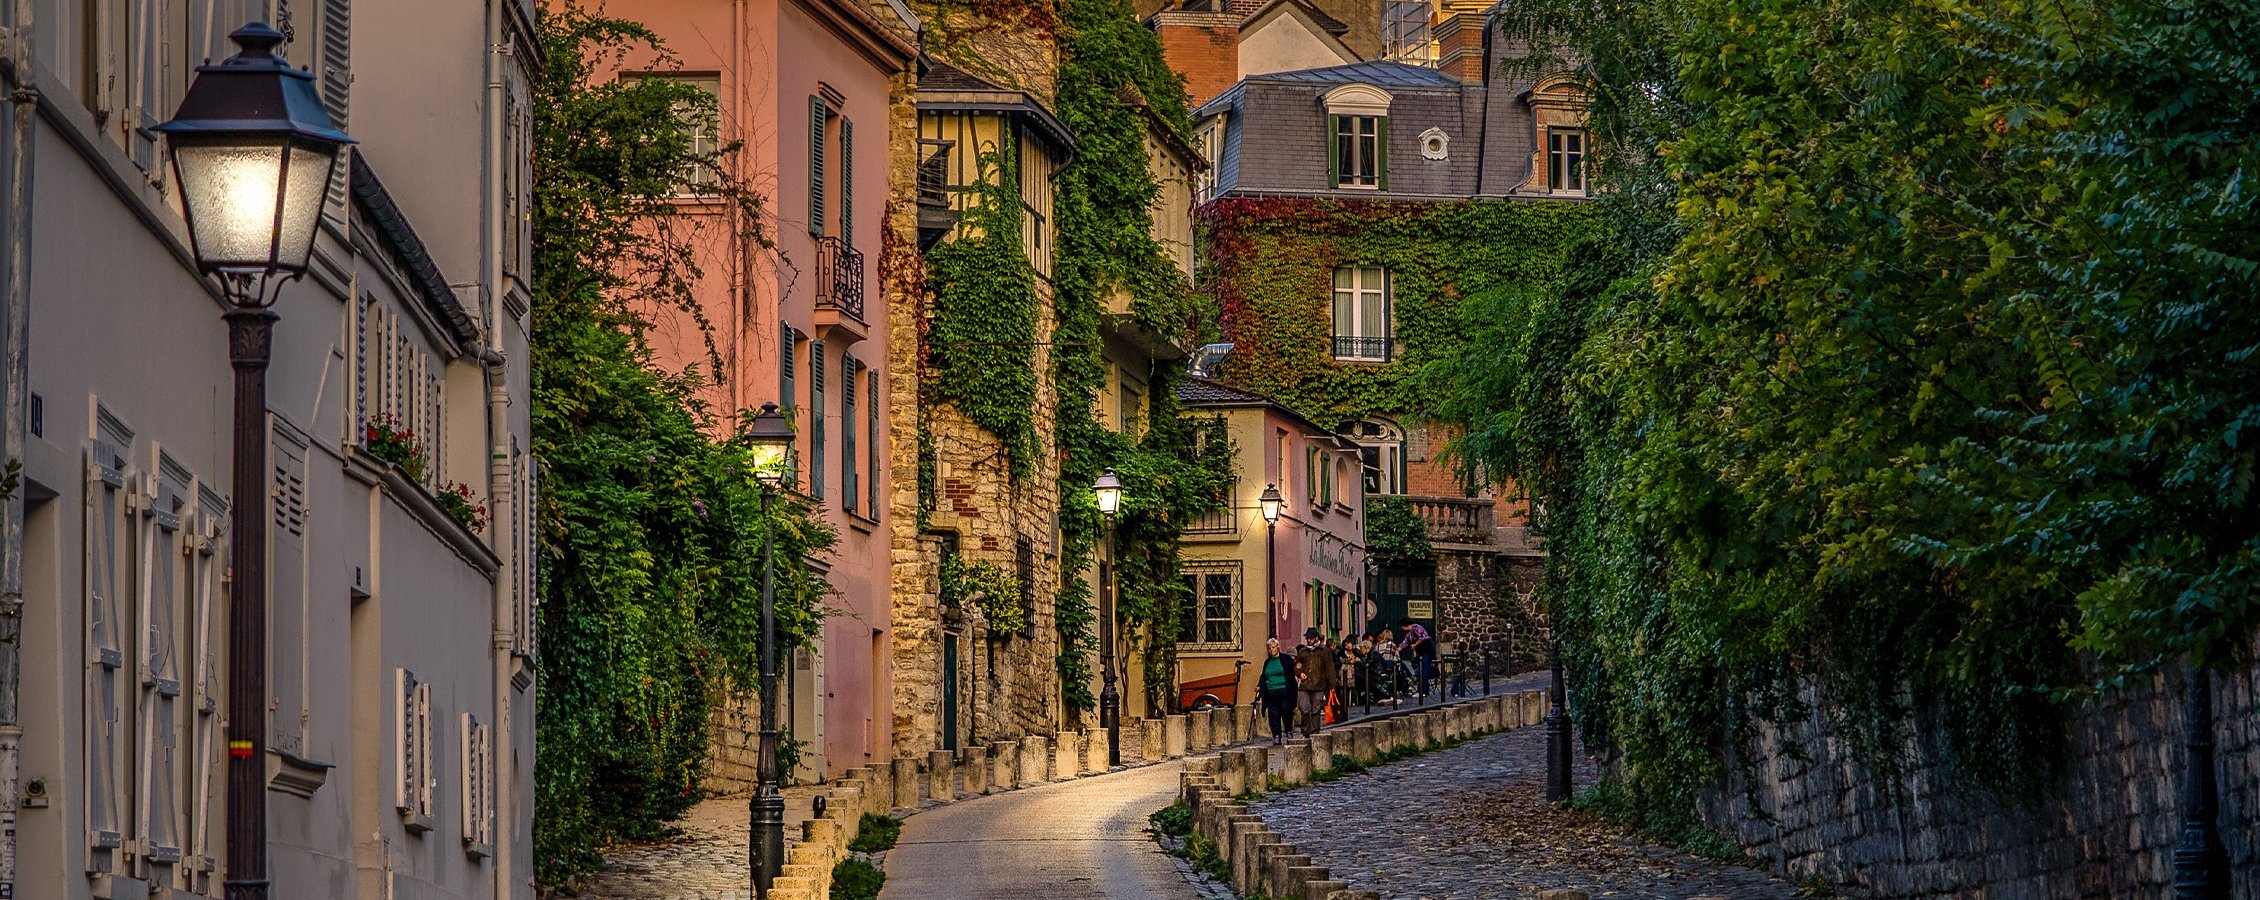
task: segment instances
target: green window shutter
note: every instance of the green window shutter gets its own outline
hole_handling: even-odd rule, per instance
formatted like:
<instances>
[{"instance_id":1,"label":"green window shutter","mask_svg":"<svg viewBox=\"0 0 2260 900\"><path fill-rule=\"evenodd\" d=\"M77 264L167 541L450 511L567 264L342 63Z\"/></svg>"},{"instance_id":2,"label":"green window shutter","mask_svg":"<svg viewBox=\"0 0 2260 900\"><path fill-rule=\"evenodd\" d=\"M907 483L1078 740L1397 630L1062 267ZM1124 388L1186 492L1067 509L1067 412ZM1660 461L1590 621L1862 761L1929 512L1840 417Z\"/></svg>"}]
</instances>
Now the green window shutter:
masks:
<instances>
[{"instance_id":1,"label":"green window shutter","mask_svg":"<svg viewBox=\"0 0 2260 900\"><path fill-rule=\"evenodd\" d=\"M810 234L821 237L825 233L825 153L827 114L826 104L822 96L810 96L809 195L810 199L808 229Z\"/></svg>"},{"instance_id":2,"label":"green window shutter","mask_svg":"<svg viewBox=\"0 0 2260 900\"><path fill-rule=\"evenodd\" d=\"M868 432L867 448L869 473L867 483L869 515L876 520L880 513L880 464L879 451L880 415L879 376L875 370L867 370L866 376L868 384L867 422Z\"/></svg>"},{"instance_id":3,"label":"green window shutter","mask_svg":"<svg viewBox=\"0 0 2260 900\"><path fill-rule=\"evenodd\" d=\"M840 158L839 163L841 203L839 213L839 233L843 244L852 247L853 243L853 156L852 123L843 116L840 121ZM854 386L851 380L848 384L849 393L853 392Z\"/></svg>"},{"instance_id":4,"label":"green window shutter","mask_svg":"<svg viewBox=\"0 0 2260 900\"><path fill-rule=\"evenodd\" d=\"M1388 159L1388 145L1389 117L1381 116L1376 119L1376 158L1374 162L1378 190L1385 191L1389 190Z\"/></svg>"},{"instance_id":5,"label":"green window shutter","mask_svg":"<svg viewBox=\"0 0 2260 900\"><path fill-rule=\"evenodd\" d=\"M781 326L780 385L780 405L789 419L792 415L796 396L796 332L788 323ZM797 471L795 454L787 453L788 481L797 482Z\"/></svg>"},{"instance_id":6,"label":"green window shutter","mask_svg":"<svg viewBox=\"0 0 2260 900\"><path fill-rule=\"evenodd\" d=\"M1325 139L1328 150L1328 184L1333 187L1339 187L1341 182L1341 139L1342 117L1329 115L1327 119L1328 129Z\"/></svg>"},{"instance_id":7,"label":"green window shutter","mask_svg":"<svg viewBox=\"0 0 2260 900\"><path fill-rule=\"evenodd\" d=\"M824 341L811 341L809 355L811 389L809 397L810 405L811 448L809 493L811 497L822 499L824 489L824 464L826 449L826 421Z\"/></svg>"},{"instance_id":8,"label":"green window shutter","mask_svg":"<svg viewBox=\"0 0 2260 900\"><path fill-rule=\"evenodd\" d=\"M842 405L843 415L841 467L843 510L857 511L860 490L857 445L858 418L857 414L858 382L858 362L853 356L844 356L842 363Z\"/></svg>"}]
</instances>

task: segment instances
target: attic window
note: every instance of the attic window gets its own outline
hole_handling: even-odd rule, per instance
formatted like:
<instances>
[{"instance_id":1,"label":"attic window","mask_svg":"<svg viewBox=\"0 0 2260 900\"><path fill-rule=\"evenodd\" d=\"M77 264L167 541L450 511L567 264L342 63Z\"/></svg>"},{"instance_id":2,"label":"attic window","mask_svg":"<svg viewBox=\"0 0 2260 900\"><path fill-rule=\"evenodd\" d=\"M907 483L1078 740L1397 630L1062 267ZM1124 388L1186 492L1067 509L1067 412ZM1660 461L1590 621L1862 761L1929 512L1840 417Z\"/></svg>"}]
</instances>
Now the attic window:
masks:
<instances>
[{"instance_id":1,"label":"attic window","mask_svg":"<svg viewBox=\"0 0 2260 900\"><path fill-rule=\"evenodd\" d=\"M1444 160L1448 158L1448 135L1440 128L1433 127L1420 134L1420 146L1423 157L1429 160Z\"/></svg>"}]
</instances>

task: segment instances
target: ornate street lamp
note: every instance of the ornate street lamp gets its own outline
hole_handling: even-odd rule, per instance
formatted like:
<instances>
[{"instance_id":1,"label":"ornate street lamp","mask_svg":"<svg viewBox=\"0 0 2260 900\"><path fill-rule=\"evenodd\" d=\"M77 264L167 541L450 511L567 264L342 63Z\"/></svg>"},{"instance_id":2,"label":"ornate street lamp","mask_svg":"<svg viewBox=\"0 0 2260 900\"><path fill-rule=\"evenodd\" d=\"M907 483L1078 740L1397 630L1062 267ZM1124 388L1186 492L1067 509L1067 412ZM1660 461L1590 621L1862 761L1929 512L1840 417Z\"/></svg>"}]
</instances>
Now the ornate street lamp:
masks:
<instances>
[{"instance_id":1,"label":"ornate street lamp","mask_svg":"<svg viewBox=\"0 0 2260 900\"><path fill-rule=\"evenodd\" d=\"M784 480L795 435L790 422L775 403L765 403L751 421L744 438L749 448L753 473L760 485L759 508L763 521L760 671L760 727L756 777L758 787L750 803L751 845L749 859L755 897L766 898L780 872L784 855L784 806L778 782L778 704L776 687L775 644L774 526L768 517L772 495Z\"/></svg>"},{"instance_id":2,"label":"ornate street lamp","mask_svg":"<svg viewBox=\"0 0 2260 900\"><path fill-rule=\"evenodd\" d=\"M1275 484L1267 484L1259 499L1259 509L1267 527L1267 563L1266 567L1267 637L1278 637L1279 620L1276 595L1276 563L1275 544L1276 524L1282 514L1283 496Z\"/></svg>"},{"instance_id":3,"label":"ornate street lamp","mask_svg":"<svg viewBox=\"0 0 2260 900\"><path fill-rule=\"evenodd\" d=\"M230 34L240 52L217 64L202 65L174 117L154 130L165 134L198 268L219 278L228 306L230 360L235 372L230 569L226 898L230 900L263 900L268 897L265 776L267 625L267 375L275 314L271 309L281 285L303 275L337 157L352 139L336 127L322 104L311 73L293 68L274 52L285 36L259 21Z\"/></svg>"},{"instance_id":4,"label":"ornate street lamp","mask_svg":"<svg viewBox=\"0 0 2260 900\"><path fill-rule=\"evenodd\" d=\"M1110 467L1104 470L1093 485L1098 509L1104 518L1103 542L1106 546L1107 558L1102 565L1101 580L1100 640L1102 647L1102 690L1100 696L1101 725L1107 730L1109 765L1120 765L1119 711L1120 701L1117 684L1113 629L1114 607L1114 575L1112 567L1112 536L1113 518L1119 509L1123 491L1122 482Z\"/></svg>"}]
</instances>

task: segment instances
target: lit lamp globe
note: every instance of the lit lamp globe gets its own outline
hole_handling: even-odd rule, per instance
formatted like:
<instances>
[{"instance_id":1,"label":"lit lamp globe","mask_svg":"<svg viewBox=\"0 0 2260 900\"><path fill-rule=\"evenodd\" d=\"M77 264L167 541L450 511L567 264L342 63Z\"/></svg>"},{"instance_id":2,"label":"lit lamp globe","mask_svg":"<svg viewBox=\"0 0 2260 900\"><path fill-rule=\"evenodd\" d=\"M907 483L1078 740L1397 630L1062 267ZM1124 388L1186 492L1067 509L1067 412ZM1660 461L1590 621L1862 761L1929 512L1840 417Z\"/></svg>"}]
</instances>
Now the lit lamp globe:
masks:
<instances>
[{"instance_id":1,"label":"lit lamp globe","mask_svg":"<svg viewBox=\"0 0 2260 900\"><path fill-rule=\"evenodd\" d=\"M1110 467L1103 471L1093 486L1099 512L1107 516L1115 515L1119 509L1123 490L1121 481Z\"/></svg>"},{"instance_id":2,"label":"lit lamp globe","mask_svg":"<svg viewBox=\"0 0 2260 900\"><path fill-rule=\"evenodd\" d=\"M786 463L792 446L794 435L789 421L774 402L764 404L751 421L744 437L749 447L754 474L768 488L776 488L784 480Z\"/></svg>"},{"instance_id":3,"label":"lit lamp globe","mask_svg":"<svg viewBox=\"0 0 2260 900\"><path fill-rule=\"evenodd\" d=\"M1275 484L1268 484L1259 498L1260 513L1267 524L1275 524L1282 512L1283 498Z\"/></svg>"},{"instance_id":4,"label":"lit lamp globe","mask_svg":"<svg viewBox=\"0 0 2260 900\"><path fill-rule=\"evenodd\" d=\"M312 74L292 67L274 52L285 36L263 23L250 23L230 35L241 51L219 63L202 65L174 117L154 129L167 138L195 256L201 270L244 279L257 275L303 275L332 174L342 149L355 141L336 127L322 103Z\"/></svg>"}]
</instances>

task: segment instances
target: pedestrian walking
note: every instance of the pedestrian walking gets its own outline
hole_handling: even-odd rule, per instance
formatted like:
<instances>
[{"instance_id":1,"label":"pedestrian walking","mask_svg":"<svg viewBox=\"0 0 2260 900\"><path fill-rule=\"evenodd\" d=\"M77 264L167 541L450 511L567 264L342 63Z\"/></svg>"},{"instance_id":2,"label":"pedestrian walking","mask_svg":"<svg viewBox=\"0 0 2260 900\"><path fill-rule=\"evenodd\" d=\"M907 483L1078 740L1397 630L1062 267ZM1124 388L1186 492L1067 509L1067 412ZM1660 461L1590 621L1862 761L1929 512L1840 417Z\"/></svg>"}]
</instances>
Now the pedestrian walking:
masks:
<instances>
[{"instance_id":1,"label":"pedestrian walking","mask_svg":"<svg viewBox=\"0 0 2260 900\"><path fill-rule=\"evenodd\" d=\"M1277 638L1269 638L1266 644L1266 656L1258 681L1259 695L1275 745L1283 743L1294 727L1293 716L1296 700L1296 687L1295 658L1284 653Z\"/></svg>"},{"instance_id":2,"label":"pedestrian walking","mask_svg":"<svg viewBox=\"0 0 2260 900\"><path fill-rule=\"evenodd\" d=\"M1431 680L1434 676L1437 650L1436 643L1425 628L1418 622L1408 616L1399 623L1405 634L1400 650L1400 657L1414 668L1420 696L1425 701L1429 693Z\"/></svg>"},{"instance_id":3,"label":"pedestrian walking","mask_svg":"<svg viewBox=\"0 0 2260 900\"><path fill-rule=\"evenodd\" d=\"M1334 685L1337 665L1334 656L1321 639L1319 629L1306 628L1303 645L1295 652L1295 668L1299 679L1297 685L1298 709L1301 714L1304 735L1314 735L1321 729L1329 697Z\"/></svg>"}]
</instances>

